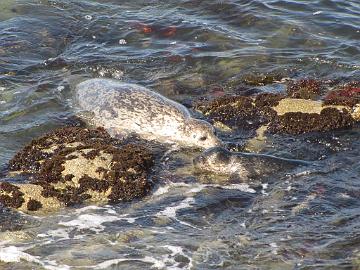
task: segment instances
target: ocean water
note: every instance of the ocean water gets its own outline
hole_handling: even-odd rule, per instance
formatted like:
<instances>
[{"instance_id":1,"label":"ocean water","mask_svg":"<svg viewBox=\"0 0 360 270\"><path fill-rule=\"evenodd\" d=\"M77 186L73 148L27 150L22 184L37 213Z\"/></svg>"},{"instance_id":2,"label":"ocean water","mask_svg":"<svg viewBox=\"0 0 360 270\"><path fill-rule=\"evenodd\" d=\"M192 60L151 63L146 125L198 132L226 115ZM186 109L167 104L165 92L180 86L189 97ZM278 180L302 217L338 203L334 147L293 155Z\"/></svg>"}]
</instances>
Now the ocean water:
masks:
<instances>
[{"instance_id":1,"label":"ocean water","mask_svg":"<svg viewBox=\"0 0 360 270\"><path fill-rule=\"evenodd\" d=\"M313 78L336 83L360 81L360 2L356 0L286 0L177 0L159 1L71 0L31 0L23 1L1 0L0 5L0 164L3 168L14 154L33 138L63 125L77 112L72 100L72 86L83 78L106 77L144 85L170 98L189 106L200 97L217 95L219 91L226 94L238 93L248 88L253 91L282 92L288 79ZM261 152L274 155L311 161L314 166L307 170L297 170L252 182L229 183L215 177L205 179L192 171L189 154L180 152L164 164L164 169L153 192L142 200L115 205L93 206L85 205L60 211L49 216L36 217L0 209L0 269L324 269L360 269L360 127L356 126L352 129L297 136L271 135ZM280 80L264 85L247 85L246 77L276 76ZM246 136L240 135L232 141L242 143Z\"/></svg>"}]
</instances>

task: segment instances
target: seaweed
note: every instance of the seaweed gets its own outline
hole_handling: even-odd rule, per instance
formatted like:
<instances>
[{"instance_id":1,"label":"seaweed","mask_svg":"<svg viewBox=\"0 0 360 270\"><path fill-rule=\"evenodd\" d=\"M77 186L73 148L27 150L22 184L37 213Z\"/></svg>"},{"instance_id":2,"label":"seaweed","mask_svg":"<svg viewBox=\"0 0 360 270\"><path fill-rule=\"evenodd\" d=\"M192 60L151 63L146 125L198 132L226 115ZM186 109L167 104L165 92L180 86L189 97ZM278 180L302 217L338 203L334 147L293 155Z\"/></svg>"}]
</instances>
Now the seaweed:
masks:
<instances>
[{"instance_id":1,"label":"seaweed","mask_svg":"<svg viewBox=\"0 0 360 270\"><path fill-rule=\"evenodd\" d=\"M309 99L314 99L320 96L321 93L323 89L321 81L313 79L301 79L299 80L294 82L290 82L287 87L287 96L292 98Z\"/></svg>"},{"instance_id":2,"label":"seaweed","mask_svg":"<svg viewBox=\"0 0 360 270\"><path fill-rule=\"evenodd\" d=\"M10 168L25 173L30 173L32 177L31 183L39 186L42 198L55 198L67 206L82 203L92 198L92 194L101 194L111 202L128 201L146 195L151 188L151 182L148 177L154 162L154 154L144 145L113 139L103 128L93 129L85 129L77 127L66 127L54 131L32 141L15 155L11 161ZM0 200L6 206L20 208L25 201L18 199L15 204L14 197L23 198L16 192L20 192L18 187L7 183L2 183L2 190L7 193L1 195ZM94 162L94 170L96 177L88 175L86 169L81 166L68 167L77 162L85 162ZM41 208L41 201L30 200L27 205L28 211L35 211ZM71 170L65 176L64 173L67 168ZM9 191L13 196L9 198ZM53 149L50 153L49 148Z\"/></svg>"},{"instance_id":3,"label":"seaweed","mask_svg":"<svg viewBox=\"0 0 360 270\"><path fill-rule=\"evenodd\" d=\"M36 211L42 208L42 203L36 200L30 199L27 204L27 210L32 211Z\"/></svg>"},{"instance_id":4,"label":"seaweed","mask_svg":"<svg viewBox=\"0 0 360 270\"><path fill-rule=\"evenodd\" d=\"M195 109L200 111L212 120L216 122L220 122L226 125L239 128L248 129L255 129L268 122L269 121L265 115L261 110L257 108L253 101L252 97L238 96L224 96L211 101L199 103L195 105Z\"/></svg>"},{"instance_id":5,"label":"seaweed","mask_svg":"<svg viewBox=\"0 0 360 270\"><path fill-rule=\"evenodd\" d=\"M340 112L338 109L329 107L322 110L320 114L313 113L293 112L289 112L282 115L276 117L274 121L270 123L268 130L274 133L286 133L296 135L308 132L323 132L341 128L351 127L354 123L354 119L353 119L348 111L344 109Z\"/></svg>"},{"instance_id":6,"label":"seaweed","mask_svg":"<svg viewBox=\"0 0 360 270\"><path fill-rule=\"evenodd\" d=\"M360 103L360 82L353 82L344 86L339 89L331 91L325 96L324 100L324 104L329 105L341 105L345 106L354 107L355 105Z\"/></svg>"},{"instance_id":7,"label":"seaweed","mask_svg":"<svg viewBox=\"0 0 360 270\"><path fill-rule=\"evenodd\" d=\"M1 182L0 185L0 203L6 207L17 208L21 207L24 202L25 202L24 197L24 193L21 192L19 187L14 185L7 182Z\"/></svg>"},{"instance_id":8,"label":"seaweed","mask_svg":"<svg viewBox=\"0 0 360 270\"><path fill-rule=\"evenodd\" d=\"M91 143L93 141L101 142L104 144L113 144L115 140L102 128L92 129L87 129L79 127L64 127L49 133L39 138L33 140L15 155L9 162L9 169L13 171L19 171L31 173L35 173L39 171L43 160L50 159L55 154L67 145L77 142ZM57 147L52 151L48 151L52 146Z\"/></svg>"},{"instance_id":9,"label":"seaweed","mask_svg":"<svg viewBox=\"0 0 360 270\"><path fill-rule=\"evenodd\" d=\"M248 85L253 86L261 86L274 83L279 81L281 80L283 76L280 74L248 74L243 76L243 82Z\"/></svg>"},{"instance_id":10,"label":"seaweed","mask_svg":"<svg viewBox=\"0 0 360 270\"><path fill-rule=\"evenodd\" d=\"M280 94L268 93L262 93L251 97L243 96L230 96L222 97L209 101L203 101L194 107L202 112L213 121L222 123L233 128L241 128L246 130L250 130L253 132L261 126L268 125L267 131L271 133L285 133L294 135L309 132L323 132L335 129L352 127L355 121L348 109L325 107L322 108L319 101L319 113L314 113L306 112L306 105L303 111L286 112L280 115L276 108L280 101L287 98L290 111L293 104L292 100L298 104L298 99L290 99L285 96ZM320 89L317 81L308 81L303 81L300 85L307 86L311 85L318 89Z\"/></svg>"}]
</instances>

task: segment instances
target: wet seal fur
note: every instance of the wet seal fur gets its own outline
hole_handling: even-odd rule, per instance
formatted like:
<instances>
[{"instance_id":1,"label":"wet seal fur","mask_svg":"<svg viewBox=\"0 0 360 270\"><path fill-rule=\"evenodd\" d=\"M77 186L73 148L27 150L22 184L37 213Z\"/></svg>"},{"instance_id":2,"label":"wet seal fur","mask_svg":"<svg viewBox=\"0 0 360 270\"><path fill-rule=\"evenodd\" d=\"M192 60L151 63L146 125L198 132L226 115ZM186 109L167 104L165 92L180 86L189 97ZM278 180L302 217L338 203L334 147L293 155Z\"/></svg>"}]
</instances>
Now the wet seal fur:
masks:
<instances>
[{"instance_id":1,"label":"wet seal fur","mask_svg":"<svg viewBox=\"0 0 360 270\"><path fill-rule=\"evenodd\" d=\"M87 129L76 127L66 127L51 132L31 142L15 155L9 163L9 171L14 174L30 174L29 183L16 183L0 182L0 204L26 212L44 211L45 212L55 210L59 208L88 202L103 203L115 203L121 201L128 201L145 196L150 190L152 186L150 176L154 161L154 156L150 149L144 145L122 141L112 138L103 128Z\"/></svg>"},{"instance_id":2,"label":"wet seal fur","mask_svg":"<svg viewBox=\"0 0 360 270\"><path fill-rule=\"evenodd\" d=\"M308 166L310 163L304 161L281 158L268 155L236 152L231 152L221 147L214 147L207 150L193 160L194 167L201 171L224 175L236 176L241 179L250 179L255 177L271 175L277 172L281 172L282 173L300 166Z\"/></svg>"},{"instance_id":3,"label":"wet seal fur","mask_svg":"<svg viewBox=\"0 0 360 270\"><path fill-rule=\"evenodd\" d=\"M138 85L125 83L109 79L90 79L81 83L76 86L76 99L81 109L92 113L93 117L92 121L94 125L103 127L113 136L125 136L134 133L145 139L157 140L163 142L169 142L192 147L207 148L220 145L221 141L216 136L213 127L205 121L193 118L187 108L182 105L144 87Z\"/></svg>"}]
</instances>

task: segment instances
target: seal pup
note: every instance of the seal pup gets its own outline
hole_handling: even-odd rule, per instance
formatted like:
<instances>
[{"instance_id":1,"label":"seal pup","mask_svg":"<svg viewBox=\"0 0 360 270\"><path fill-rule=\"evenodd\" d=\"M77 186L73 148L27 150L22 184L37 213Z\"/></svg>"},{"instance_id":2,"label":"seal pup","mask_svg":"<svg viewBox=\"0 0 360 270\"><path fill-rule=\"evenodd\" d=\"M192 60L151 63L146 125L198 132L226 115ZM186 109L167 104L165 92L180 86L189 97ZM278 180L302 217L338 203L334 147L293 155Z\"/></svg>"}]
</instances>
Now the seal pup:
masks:
<instances>
[{"instance_id":1,"label":"seal pup","mask_svg":"<svg viewBox=\"0 0 360 270\"><path fill-rule=\"evenodd\" d=\"M300 166L305 166L309 165L309 162L298 160L288 159L271 156L269 155L235 152L231 152L221 147L214 147L204 151L202 154L193 159L193 164L196 169L217 174L236 176L242 179L250 178L269 175L279 172L285 172Z\"/></svg>"},{"instance_id":2,"label":"seal pup","mask_svg":"<svg viewBox=\"0 0 360 270\"><path fill-rule=\"evenodd\" d=\"M144 139L161 141L162 142L174 143L185 146L204 148L208 148L221 145L222 144L215 134L215 130L208 122L193 118L186 107L159 94L144 87L135 84L131 84L109 79L90 79L78 84L75 89L77 101L81 109L92 113L92 121L95 125L104 127L113 137L123 136L127 136L134 133Z\"/></svg>"}]
</instances>

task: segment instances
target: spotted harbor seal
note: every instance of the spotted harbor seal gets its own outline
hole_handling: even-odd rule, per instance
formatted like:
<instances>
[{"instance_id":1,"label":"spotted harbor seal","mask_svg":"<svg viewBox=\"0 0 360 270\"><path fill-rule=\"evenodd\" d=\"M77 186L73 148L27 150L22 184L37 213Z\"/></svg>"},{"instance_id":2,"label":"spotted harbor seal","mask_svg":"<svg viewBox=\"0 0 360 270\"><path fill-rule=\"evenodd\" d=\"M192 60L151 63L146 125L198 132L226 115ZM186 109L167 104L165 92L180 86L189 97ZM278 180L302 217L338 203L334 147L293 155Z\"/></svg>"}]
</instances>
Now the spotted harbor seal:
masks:
<instances>
[{"instance_id":1,"label":"spotted harbor seal","mask_svg":"<svg viewBox=\"0 0 360 270\"><path fill-rule=\"evenodd\" d=\"M242 179L270 175L279 172L284 172L292 169L298 166L305 166L310 164L305 161L281 158L268 155L236 152L231 152L221 147L214 147L209 149L208 149L198 156L193 161L194 167L199 170L217 174L237 176Z\"/></svg>"},{"instance_id":2,"label":"spotted harbor seal","mask_svg":"<svg viewBox=\"0 0 360 270\"><path fill-rule=\"evenodd\" d=\"M134 133L143 138L193 147L206 148L221 145L221 142L215 134L214 129L208 122L193 118L186 107L144 87L134 84L125 83L109 79L90 79L80 83L76 87L76 93L77 101L81 109L92 113L92 117L91 121L96 125L104 127L112 136L125 136Z\"/></svg>"}]
</instances>

